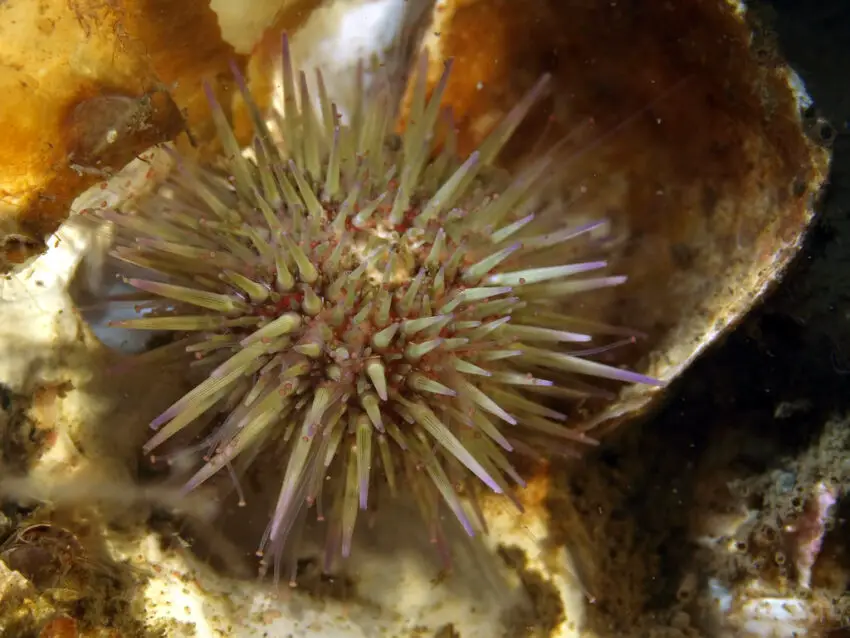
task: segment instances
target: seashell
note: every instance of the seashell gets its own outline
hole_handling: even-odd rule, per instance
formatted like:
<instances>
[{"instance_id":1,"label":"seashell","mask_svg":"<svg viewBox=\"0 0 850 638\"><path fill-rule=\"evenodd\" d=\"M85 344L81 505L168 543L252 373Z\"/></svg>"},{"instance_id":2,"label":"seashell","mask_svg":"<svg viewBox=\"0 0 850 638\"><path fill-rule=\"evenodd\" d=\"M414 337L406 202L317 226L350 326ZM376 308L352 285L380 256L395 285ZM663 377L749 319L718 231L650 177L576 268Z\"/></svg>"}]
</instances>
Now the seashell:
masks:
<instances>
[{"instance_id":1,"label":"seashell","mask_svg":"<svg viewBox=\"0 0 850 638\"><path fill-rule=\"evenodd\" d=\"M829 151L808 138L799 114L806 101L796 78L771 43L738 4L708 1L674 2L561 3L554 0L440 0L435 6L420 46L430 53L429 80L433 84L445 61L453 57L455 70L444 99L454 112L461 152L472 148L542 73L551 73L555 84L550 101L519 131L501 159L509 165L567 138L562 180L564 200L572 209L611 219L612 269L630 277L626 285L592 294L581 308L582 316L645 334L633 346L607 352L607 362L627 365L663 381L672 381L700 354L746 314L779 279L800 246L828 168ZM628 387L613 401L588 402L582 412L583 427L598 436L649 408L661 394L658 388Z\"/></svg>"}]
</instances>

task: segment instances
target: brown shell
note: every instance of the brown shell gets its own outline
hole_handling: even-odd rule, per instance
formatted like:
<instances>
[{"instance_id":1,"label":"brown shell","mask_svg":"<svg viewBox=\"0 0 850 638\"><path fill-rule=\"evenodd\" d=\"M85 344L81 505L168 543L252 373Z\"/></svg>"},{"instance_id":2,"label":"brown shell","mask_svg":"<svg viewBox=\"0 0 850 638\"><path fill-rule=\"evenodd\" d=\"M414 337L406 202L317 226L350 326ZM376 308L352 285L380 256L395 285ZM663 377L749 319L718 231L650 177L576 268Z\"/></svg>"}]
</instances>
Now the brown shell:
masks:
<instances>
[{"instance_id":1,"label":"brown shell","mask_svg":"<svg viewBox=\"0 0 850 638\"><path fill-rule=\"evenodd\" d=\"M553 95L530 116L501 157L508 165L572 133L569 155L560 169L561 189L580 214L612 219L619 240L611 258L612 270L630 276L625 286L584 295L576 315L632 328L648 335L634 346L611 352L613 361L669 382L703 350L746 313L780 275L797 250L813 214L813 204L825 177L829 154L809 141L801 127L798 102L790 87L788 72L769 45L752 37L753 29L730 3L714 0L630 0L614 2L565 2L557 0L440 0L435 6L432 25L422 43L430 55L429 81L433 86L447 58L455 59L446 97L458 126L462 152L469 152L544 72L553 74ZM638 385L623 390L617 401L584 406L582 426L609 428L649 406L658 390Z\"/></svg>"},{"instance_id":2,"label":"brown shell","mask_svg":"<svg viewBox=\"0 0 850 638\"><path fill-rule=\"evenodd\" d=\"M231 47L221 40L217 21L206 0L38 0L7 0L0 4L0 88L4 96L0 114L0 127L5 135L0 153L0 271L41 249L43 240L67 217L71 201L83 190L124 165L145 148L176 136L186 125L197 126L201 138L209 123L200 83L201 77L221 75L228 83L227 63L236 57Z\"/></svg>"}]
</instances>

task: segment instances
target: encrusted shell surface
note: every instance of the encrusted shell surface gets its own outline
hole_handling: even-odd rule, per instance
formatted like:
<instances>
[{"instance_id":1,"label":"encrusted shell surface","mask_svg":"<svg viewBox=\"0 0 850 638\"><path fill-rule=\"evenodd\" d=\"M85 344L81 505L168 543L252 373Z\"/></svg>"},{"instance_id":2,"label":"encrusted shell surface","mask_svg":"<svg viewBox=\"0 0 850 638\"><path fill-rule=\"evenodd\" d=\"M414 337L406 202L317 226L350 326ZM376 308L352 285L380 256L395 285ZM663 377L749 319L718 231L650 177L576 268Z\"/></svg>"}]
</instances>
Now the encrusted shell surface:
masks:
<instances>
[{"instance_id":1,"label":"encrusted shell surface","mask_svg":"<svg viewBox=\"0 0 850 638\"><path fill-rule=\"evenodd\" d=\"M626 285L577 299L579 315L645 333L634 345L610 353L610 359L665 381L673 380L687 365L747 312L780 277L797 250L813 214L813 205L826 176L828 152L808 139L800 122L800 95L795 92L795 78L762 28L736 3L715 0L563 3L558 0L437 0L421 46L430 53L429 81L435 82L445 61L453 57L455 70L444 99L453 110L464 152L471 150L543 72L552 74L554 87L551 99L530 117L501 158L509 164L567 138L563 169L563 201L577 214L611 219L614 228L613 269L630 277ZM587 404L583 413L585 427L605 431L645 409L659 393L657 388L635 386L624 389L616 401Z\"/></svg>"},{"instance_id":2,"label":"encrusted shell surface","mask_svg":"<svg viewBox=\"0 0 850 638\"><path fill-rule=\"evenodd\" d=\"M209 77L217 90L230 83L225 73L218 83L217 76L237 54L221 38L215 15L205 0L168 1L154 0L10 0L0 3L0 87L4 95L0 122L5 138L0 154L0 273L44 249L44 240L67 218L72 200L86 188L106 178L151 145L173 138L188 124L199 137L207 131L206 105L200 85L201 77Z\"/></svg>"}]
</instances>

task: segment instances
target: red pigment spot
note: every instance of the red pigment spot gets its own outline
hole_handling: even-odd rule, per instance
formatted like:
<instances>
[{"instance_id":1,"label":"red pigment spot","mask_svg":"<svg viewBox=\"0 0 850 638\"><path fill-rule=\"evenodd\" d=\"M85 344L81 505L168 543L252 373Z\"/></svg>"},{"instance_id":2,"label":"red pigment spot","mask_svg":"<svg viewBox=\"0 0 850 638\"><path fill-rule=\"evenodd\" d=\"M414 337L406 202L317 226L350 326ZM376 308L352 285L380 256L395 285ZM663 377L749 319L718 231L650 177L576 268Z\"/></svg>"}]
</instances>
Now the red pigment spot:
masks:
<instances>
[{"instance_id":1,"label":"red pigment spot","mask_svg":"<svg viewBox=\"0 0 850 638\"><path fill-rule=\"evenodd\" d=\"M288 309L292 308L294 303L301 303L303 300L303 293L297 292L298 293L293 293L283 296L279 303L284 303L284 307Z\"/></svg>"},{"instance_id":2,"label":"red pigment spot","mask_svg":"<svg viewBox=\"0 0 850 638\"><path fill-rule=\"evenodd\" d=\"M44 626L39 635L39 638L75 638L79 635L77 629L77 622L73 619L68 617L54 618Z\"/></svg>"},{"instance_id":3,"label":"red pigment spot","mask_svg":"<svg viewBox=\"0 0 850 638\"><path fill-rule=\"evenodd\" d=\"M58 439L58 435L55 430L51 430L46 436L45 441L46 447L49 449L53 447L56 443Z\"/></svg>"},{"instance_id":4,"label":"red pigment spot","mask_svg":"<svg viewBox=\"0 0 850 638\"><path fill-rule=\"evenodd\" d=\"M271 305L267 305L257 309L254 313L266 317L275 317L280 315L284 310L288 310L292 308L294 303L301 303L303 299L303 293L299 292L295 292L282 295L280 299L275 303Z\"/></svg>"}]
</instances>

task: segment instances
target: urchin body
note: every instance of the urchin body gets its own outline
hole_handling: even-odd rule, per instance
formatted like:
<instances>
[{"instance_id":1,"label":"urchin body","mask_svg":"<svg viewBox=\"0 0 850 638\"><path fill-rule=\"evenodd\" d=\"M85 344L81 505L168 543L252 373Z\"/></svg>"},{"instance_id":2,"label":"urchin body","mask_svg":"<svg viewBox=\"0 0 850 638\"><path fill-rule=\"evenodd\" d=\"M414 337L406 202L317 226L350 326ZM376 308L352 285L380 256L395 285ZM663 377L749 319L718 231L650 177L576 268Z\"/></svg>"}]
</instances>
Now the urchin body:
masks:
<instances>
[{"instance_id":1,"label":"urchin body","mask_svg":"<svg viewBox=\"0 0 850 638\"><path fill-rule=\"evenodd\" d=\"M451 132L438 152L433 138L448 69L427 102L422 67L405 134L393 137L389 94L376 91L358 102L348 124L343 124L319 80L321 111L313 112L302 73L298 92L285 41L282 79L285 111L270 129L242 86L257 135L248 154L239 147L219 106L212 107L226 156L206 168L182 163L175 182L134 214L108 214L119 228L118 258L159 273L156 277L128 281L151 296L146 317L121 323L131 328L172 330L183 334L179 347L193 354L209 376L154 421L157 433L144 448L148 454L188 426L201 423L206 462L185 486L190 491L224 468L238 477L266 445L281 445L282 486L261 549L279 557L300 519L311 506L329 523L328 552L348 555L358 510L368 507L370 488L376 481L414 496L436 541L441 538L440 500L448 506L470 535L480 526L475 509L462 496L474 476L495 492L511 495L511 483L523 483L507 458L515 446L530 447L547 438L592 442L563 423L565 416L547 406L543 399L582 396L570 379L583 374L636 383L651 380L570 354L570 346L591 337L564 329L563 297L624 281L620 276L577 279L573 276L605 267L604 261L564 263L564 243L594 228L564 226L562 211L544 205L541 186L551 170L551 156L540 158L511 180L491 167L493 159L544 88L542 80L478 149L463 162L456 160Z\"/></svg>"}]
</instances>

